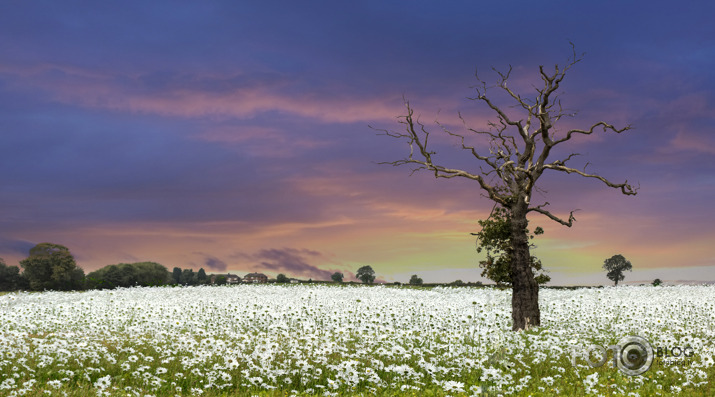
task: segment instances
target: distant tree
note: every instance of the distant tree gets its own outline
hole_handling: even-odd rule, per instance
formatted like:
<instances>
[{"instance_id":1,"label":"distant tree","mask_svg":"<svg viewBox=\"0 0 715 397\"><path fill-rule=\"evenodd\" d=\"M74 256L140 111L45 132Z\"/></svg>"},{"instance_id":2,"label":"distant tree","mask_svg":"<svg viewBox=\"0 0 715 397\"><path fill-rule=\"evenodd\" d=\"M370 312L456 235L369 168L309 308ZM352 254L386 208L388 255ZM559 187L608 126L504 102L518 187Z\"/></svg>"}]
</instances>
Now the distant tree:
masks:
<instances>
[{"instance_id":1,"label":"distant tree","mask_svg":"<svg viewBox=\"0 0 715 397\"><path fill-rule=\"evenodd\" d=\"M158 263L152 262L139 262L131 264L137 271L137 283L141 286L153 286L164 285L172 282L173 277L166 267Z\"/></svg>"},{"instance_id":2,"label":"distant tree","mask_svg":"<svg viewBox=\"0 0 715 397\"><path fill-rule=\"evenodd\" d=\"M421 285L423 284L423 280L416 275L412 275L409 281L409 284L412 285Z\"/></svg>"},{"instance_id":3,"label":"distant tree","mask_svg":"<svg viewBox=\"0 0 715 397\"><path fill-rule=\"evenodd\" d=\"M222 275L218 275L215 279L215 284L218 285L225 285L227 282L226 276Z\"/></svg>"},{"instance_id":4,"label":"distant tree","mask_svg":"<svg viewBox=\"0 0 715 397\"><path fill-rule=\"evenodd\" d=\"M180 280L182 285L191 286L196 284L195 275L193 269L184 269L182 272Z\"/></svg>"},{"instance_id":5,"label":"distant tree","mask_svg":"<svg viewBox=\"0 0 715 397\"><path fill-rule=\"evenodd\" d=\"M137 263L122 263L115 265L109 265L92 272L88 274L85 280L85 284L88 289L110 289L120 287L145 286L153 286L164 285L168 283L173 283L173 279L171 275L165 267L157 263L151 262L139 262Z\"/></svg>"},{"instance_id":6,"label":"distant tree","mask_svg":"<svg viewBox=\"0 0 715 397\"><path fill-rule=\"evenodd\" d=\"M503 208L495 207L488 219L477 221L482 228L480 232L472 234L477 236L477 252L486 251L486 260L480 261L479 266L483 269L481 276L492 280L499 286L506 286L512 284L511 271L513 256L512 234L510 229L511 221L509 212ZM536 273L542 270L542 262L531 254L530 262L535 281L539 284L544 284L550 281L550 277L543 273ZM526 230L529 240L533 240L535 236L543 234L543 228L537 227L532 235ZM529 243L529 248L535 248L534 244Z\"/></svg>"},{"instance_id":7,"label":"distant tree","mask_svg":"<svg viewBox=\"0 0 715 397\"><path fill-rule=\"evenodd\" d=\"M652 285L654 286L658 286L662 284L662 283L661 279L657 278L653 281Z\"/></svg>"},{"instance_id":8,"label":"distant tree","mask_svg":"<svg viewBox=\"0 0 715 397\"><path fill-rule=\"evenodd\" d=\"M338 283L342 283L343 281L344 276L343 273L339 272L336 272L331 275L331 279L335 282Z\"/></svg>"},{"instance_id":9,"label":"distant tree","mask_svg":"<svg viewBox=\"0 0 715 397\"><path fill-rule=\"evenodd\" d=\"M202 268L200 268L196 276L196 280L198 284L205 284L208 282L208 278L204 269Z\"/></svg>"},{"instance_id":10,"label":"distant tree","mask_svg":"<svg viewBox=\"0 0 715 397\"><path fill-rule=\"evenodd\" d=\"M107 285L106 288L116 288L122 286L122 275L119 266L115 265L111 265L107 267L104 275L104 279Z\"/></svg>"},{"instance_id":11,"label":"distant tree","mask_svg":"<svg viewBox=\"0 0 715 397\"><path fill-rule=\"evenodd\" d=\"M0 257L0 291L14 291L20 289L20 271L19 267L15 266L7 266L3 259Z\"/></svg>"},{"instance_id":12,"label":"distant tree","mask_svg":"<svg viewBox=\"0 0 715 397\"><path fill-rule=\"evenodd\" d=\"M281 273L282 274L278 274L276 280L279 283L288 283L290 280L285 274Z\"/></svg>"},{"instance_id":13,"label":"distant tree","mask_svg":"<svg viewBox=\"0 0 715 397\"><path fill-rule=\"evenodd\" d=\"M120 287L130 287L138 285L139 281L139 269L133 264L124 263L117 265L119 270L120 278Z\"/></svg>"},{"instance_id":14,"label":"distant tree","mask_svg":"<svg viewBox=\"0 0 715 397\"><path fill-rule=\"evenodd\" d=\"M626 258L619 254L617 254L608 259L604 261L603 269L607 271L607 278L615 282L615 286L617 286L618 282L624 280L625 276L623 272L632 270L632 265L630 261L626 260Z\"/></svg>"},{"instance_id":15,"label":"distant tree","mask_svg":"<svg viewBox=\"0 0 715 397\"><path fill-rule=\"evenodd\" d=\"M178 267L174 267L172 273L173 283L179 285L177 284L181 284L182 269Z\"/></svg>"},{"instance_id":16,"label":"distant tree","mask_svg":"<svg viewBox=\"0 0 715 397\"><path fill-rule=\"evenodd\" d=\"M359 268L357 272L356 273L356 278L360 280L364 283L366 284L370 284L374 282L375 278L375 273L371 266L364 266L360 268Z\"/></svg>"},{"instance_id":17,"label":"distant tree","mask_svg":"<svg viewBox=\"0 0 715 397\"><path fill-rule=\"evenodd\" d=\"M449 284L455 286L460 286L464 285L464 282L462 280L458 279L453 282Z\"/></svg>"},{"instance_id":18,"label":"distant tree","mask_svg":"<svg viewBox=\"0 0 715 397\"><path fill-rule=\"evenodd\" d=\"M84 282L84 271L77 266L74 258L67 247L58 244L46 243L41 243L29 250L29 257L21 261L20 264L24 270L23 274L27 280L30 289L35 291L48 290L71 290L82 289Z\"/></svg>"}]
</instances>

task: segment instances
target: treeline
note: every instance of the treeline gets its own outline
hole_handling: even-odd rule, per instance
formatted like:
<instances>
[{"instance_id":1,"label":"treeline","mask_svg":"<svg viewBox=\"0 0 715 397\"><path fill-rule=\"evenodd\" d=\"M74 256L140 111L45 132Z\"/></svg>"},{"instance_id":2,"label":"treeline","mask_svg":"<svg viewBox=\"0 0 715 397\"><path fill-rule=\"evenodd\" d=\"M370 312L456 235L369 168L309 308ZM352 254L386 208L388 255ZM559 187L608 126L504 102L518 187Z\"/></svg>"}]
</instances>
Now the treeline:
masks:
<instances>
[{"instance_id":1,"label":"treeline","mask_svg":"<svg viewBox=\"0 0 715 397\"><path fill-rule=\"evenodd\" d=\"M0 291L33 290L31 291L58 290L62 291L92 289L110 289L122 287L174 285L198 285L211 283L203 268L196 273L191 269L183 269L175 267L171 273L163 265L153 262L125 263L106 266L86 275L82 269L78 267L74 258L67 247L58 244L46 243L41 243L31 249L28 257L20 262L20 266L8 266L0 257Z\"/></svg>"}]
</instances>

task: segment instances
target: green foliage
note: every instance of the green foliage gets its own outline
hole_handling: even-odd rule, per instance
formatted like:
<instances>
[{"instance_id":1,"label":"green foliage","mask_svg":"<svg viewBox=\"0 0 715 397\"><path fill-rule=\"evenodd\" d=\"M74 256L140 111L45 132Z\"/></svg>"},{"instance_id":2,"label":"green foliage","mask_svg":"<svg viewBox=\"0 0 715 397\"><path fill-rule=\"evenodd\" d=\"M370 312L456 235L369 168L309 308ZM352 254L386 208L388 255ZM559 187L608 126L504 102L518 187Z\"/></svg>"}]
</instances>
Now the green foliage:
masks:
<instances>
[{"instance_id":1,"label":"green foliage","mask_svg":"<svg viewBox=\"0 0 715 397\"><path fill-rule=\"evenodd\" d=\"M215 284L218 285L224 285L227 283L227 279L226 276L222 275L220 275L215 278Z\"/></svg>"},{"instance_id":2,"label":"green foliage","mask_svg":"<svg viewBox=\"0 0 715 397\"><path fill-rule=\"evenodd\" d=\"M412 285L421 285L423 284L423 280L420 278L415 274L416 275L412 275L409 281L409 284Z\"/></svg>"},{"instance_id":3,"label":"green foliage","mask_svg":"<svg viewBox=\"0 0 715 397\"><path fill-rule=\"evenodd\" d=\"M490 279L500 286L511 285L511 274L512 250L510 224L511 220L509 212L504 208L496 207L488 219L477 221L482 228L480 232L472 234L477 235L477 252L481 253L484 249L487 255L486 260L480 261L479 266L483 269L481 276ZM550 277L543 273L537 273L544 270L541 261L536 256L531 256L531 266L534 278L538 284L544 284L550 281ZM541 227L536 227L533 234L529 234L529 229L525 230L530 240L536 236L545 233ZM529 247L534 248L534 244Z\"/></svg>"},{"instance_id":4,"label":"green foliage","mask_svg":"<svg viewBox=\"0 0 715 397\"><path fill-rule=\"evenodd\" d=\"M607 278L615 282L615 286L617 286L618 282L624 280L625 276L623 273L625 271L632 271L632 263L620 254L617 254L604 261L603 269L607 271Z\"/></svg>"},{"instance_id":5,"label":"green foliage","mask_svg":"<svg viewBox=\"0 0 715 397\"><path fill-rule=\"evenodd\" d=\"M356 273L356 278L360 280L364 283L366 284L370 284L374 282L375 278L375 271L370 267L372 266L364 266L360 268L359 268L357 272Z\"/></svg>"},{"instance_id":6,"label":"green foliage","mask_svg":"<svg viewBox=\"0 0 715 397\"><path fill-rule=\"evenodd\" d=\"M200 268L196 276L196 280L198 284L204 284L208 283L208 277L206 274L205 270L202 268Z\"/></svg>"},{"instance_id":7,"label":"green foliage","mask_svg":"<svg viewBox=\"0 0 715 397\"><path fill-rule=\"evenodd\" d=\"M13 291L17 290L21 288L21 280L20 271L19 267L15 266L7 266L3 259L0 257L0 291Z\"/></svg>"},{"instance_id":8,"label":"green foliage","mask_svg":"<svg viewBox=\"0 0 715 397\"><path fill-rule=\"evenodd\" d=\"M182 269L178 267L174 267L172 273L172 278L173 284L177 284L177 285L181 283Z\"/></svg>"},{"instance_id":9,"label":"green foliage","mask_svg":"<svg viewBox=\"0 0 715 397\"><path fill-rule=\"evenodd\" d=\"M339 272L336 272L331 275L331 278L334 282L341 283L343 282L344 277L343 273Z\"/></svg>"},{"instance_id":10,"label":"green foliage","mask_svg":"<svg viewBox=\"0 0 715 397\"><path fill-rule=\"evenodd\" d=\"M657 278L653 281L652 285L654 286L658 286L662 284L662 281L658 278Z\"/></svg>"},{"instance_id":11,"label":"green foliage","mask_svg":"<svg viewBox=\"0 0 715 397\"><path fill-rule=\"evenodd\" d=\"M171 275L166 267L156 262L139 262L131 264L138 270L137 281L138 285L143 286L151 286L164 285L170 282Z\"/></svg>"},{"instance_id":12,"label":"green foliage","mask_svg":"<svg viewBox=\"0 0 715 397\"><path fill-rule=\"evenodd\" d=\"M166 267L154 262L141 262L137 263L124 263L113 265L109 265L92 272L87 275L85 284L88 289L111 289L121 287L144 286L151 286L164 285L173 281Z\"/></svg>"},{"instance_id":13,"label":"green foliage","mask_svg":"<svg viewBox=\"0 0 715 397\"><path fill-rule=\"evenodd\" d=\"M194 269L184 269L182 272L180 280L181 285L190 286L196 285L195 274L193 270Z\"/></svg>"},{"instance_id":14,"label":"green foliage","mask_svg":"<svg viewBox=\"0 0 715 397\"><path fill-rule=\"evenodd\" d=\"M67 247L58 244L46 243L41 243L29 250L29 257L21 261L20 264L24 270L23 275L27 280L29 288L36 291L47 290L73 290L82 289L84 280L84 271L77 266L74 258Z\"/></svg>"},{"instance_id":15,"label":"green foliage","mask_svg":"<svg viewBox=\"0 0 715 397\"><path fill-rule=\"evenodd\" d=\"M276 280L279 283L288 283L290 280L286 275L281 273L282 274L278 274Z\"/></svg>"}]
</instances>

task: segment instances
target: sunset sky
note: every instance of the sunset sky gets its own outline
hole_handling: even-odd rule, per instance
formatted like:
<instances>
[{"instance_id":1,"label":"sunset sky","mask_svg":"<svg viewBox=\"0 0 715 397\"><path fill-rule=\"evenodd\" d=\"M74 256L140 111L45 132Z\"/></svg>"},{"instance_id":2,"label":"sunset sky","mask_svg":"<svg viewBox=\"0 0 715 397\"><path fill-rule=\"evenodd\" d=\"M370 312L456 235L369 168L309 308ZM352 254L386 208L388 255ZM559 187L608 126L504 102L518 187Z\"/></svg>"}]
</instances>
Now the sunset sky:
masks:
<instances>
[{"instance_id":1,"label":"sunset sky","mask_svg":"<svg viewBox=\"0 0 715 397\"><path fill-rule=\"evenodd\" d=\"M410 153L406 143L380 135L368 126L400 131L397 116L404 115L403 95L434 135L437 163L478 169L452 139L439 134L435 119L461 133L460 111L471 127L481 128L496 117L481 104L467 98L474 95L475 73L492 84L497 78L490 68L513 69L510 85L526 96L535 96L539 65L563 64L572 55L570 41L585 58L570 70L562 85L562 105L579 113L563 125L586 128L601 120L634 129L623 134L605 133L578 137L565 149L583 154L572 164L617 182L640 184L638 196L627 196L596 181L573 175L545 174L535 202L549 201L552 212L565 218L574 209L577 222L569 229L538 214L530 214L531 225L545 228L535 250L556 285L611 284L601 267L605 259L620 253L634 264L625 281L680 280L715 281L715 23L715 3L708 1L676 2L474 1L437 2L337 1L204 1L200 2L138 1L104 2L11 1L0 4L0 257L15 266L37 242L52 242L68 246L85 272L120 262L155 261L164 265L243 275L251 271L325 280L336 270L350 277L360 266L371 265L381 281L406 281L415 273L427 282L482 281L473 233L493 207L474 181L436 179L430 173L376 164L401 158Z\"/></svg>"}]
</instances>

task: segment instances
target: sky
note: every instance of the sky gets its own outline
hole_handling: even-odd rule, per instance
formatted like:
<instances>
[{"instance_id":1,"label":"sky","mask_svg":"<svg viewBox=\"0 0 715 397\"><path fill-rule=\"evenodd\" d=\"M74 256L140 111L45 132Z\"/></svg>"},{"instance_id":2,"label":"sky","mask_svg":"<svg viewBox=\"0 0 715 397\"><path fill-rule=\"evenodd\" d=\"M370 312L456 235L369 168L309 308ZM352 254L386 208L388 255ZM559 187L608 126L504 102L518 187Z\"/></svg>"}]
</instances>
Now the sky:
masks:
<instances>
[{"instance_id":1,"label":"sky","mask_svg":"<svg viewBox=\"0 0 715 397\"><path fill-rule=\"evenodd\" d=\"M405 114L404 97L431 132L438 164L478 171L478 167L434 121L463 134L460 112L471 128L484 128L496 116L474 99L477 77L495 84L498 70L513 69L509 84L525 97L534 97L540 64L548 70L572 57L571 41L583 59L566 74L560 93L564 108L579 112L561 128L587 128L600 120L633 129L622 134L604 133L576 137L562 153L581 153L571 164L620 183L626 181L640 186L637 196L627 196L596 181L574 175L544 174L534 203L548 201L552 212L564 218L572 209L577 220L570 229L532 212L529 224L545 229L533 248L556 285L610 285L601 266L606 258L622 253L634 266L624 281L715 281L715 133L715 31L713 2L608 1L598 2L550 1L408 1L254 1L124 1L120 2L36 1L0 3L0 255L8 265L17 265L36 243L51 242L67 246L86 273L110 264L146 261L216 273L262 273L326 281L337 270L353 281L356 269L369 264L381 282L406 281L415 273L428 282L481 281L474 235L493 207L473 180L437 179L431 174L377 163L401 159L410 152L406 142L379 135L378 129L401 131L398 117Z\"/></svg>"}]
</instances>

